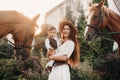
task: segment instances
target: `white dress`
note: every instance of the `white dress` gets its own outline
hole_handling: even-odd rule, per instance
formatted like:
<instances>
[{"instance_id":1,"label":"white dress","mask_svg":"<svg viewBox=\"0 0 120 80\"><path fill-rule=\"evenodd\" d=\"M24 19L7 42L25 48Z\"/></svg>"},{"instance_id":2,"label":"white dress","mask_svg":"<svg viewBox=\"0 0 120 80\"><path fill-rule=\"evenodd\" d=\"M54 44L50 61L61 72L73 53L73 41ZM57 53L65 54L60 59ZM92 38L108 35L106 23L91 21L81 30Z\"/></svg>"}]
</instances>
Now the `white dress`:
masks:
<instances>
[{"instance_id":1,"label":"white dress","mask_svg":"<svg viewBox=\"0 0 120 80\"><path fill-rule=\"evenodd\" d=\"M48 80L70 80L70 74L69 65L65 64L61 65L59 65L52 68L52 72L49 74L49 76ZM57 54L64 55L65 53L68 57L68 59L71 55L74 49L74 42L70 40L67 41L63 43L63 44L59 46L57 50Z\"/></svg>"}]
</instances>

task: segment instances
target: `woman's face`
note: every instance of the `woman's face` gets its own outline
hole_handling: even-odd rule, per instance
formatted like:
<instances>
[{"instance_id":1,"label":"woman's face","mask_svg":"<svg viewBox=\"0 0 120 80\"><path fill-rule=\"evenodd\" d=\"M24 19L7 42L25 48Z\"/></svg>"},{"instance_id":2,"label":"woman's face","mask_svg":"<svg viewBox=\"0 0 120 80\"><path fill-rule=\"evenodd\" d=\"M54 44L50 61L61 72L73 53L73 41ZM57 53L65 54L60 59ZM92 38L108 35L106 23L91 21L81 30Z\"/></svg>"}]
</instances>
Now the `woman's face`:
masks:
<instances>
[{"instance_id":1,"label":"woman's face","mask_svg":"<svg viewBox=\"0 0 120 80\"><path fill-rule=\"evenodd\" d=\"M62 30L62 33L64 38L68 38L70 33L70 27L67 25L65 25Z\"/></svg>"}]
</instances>

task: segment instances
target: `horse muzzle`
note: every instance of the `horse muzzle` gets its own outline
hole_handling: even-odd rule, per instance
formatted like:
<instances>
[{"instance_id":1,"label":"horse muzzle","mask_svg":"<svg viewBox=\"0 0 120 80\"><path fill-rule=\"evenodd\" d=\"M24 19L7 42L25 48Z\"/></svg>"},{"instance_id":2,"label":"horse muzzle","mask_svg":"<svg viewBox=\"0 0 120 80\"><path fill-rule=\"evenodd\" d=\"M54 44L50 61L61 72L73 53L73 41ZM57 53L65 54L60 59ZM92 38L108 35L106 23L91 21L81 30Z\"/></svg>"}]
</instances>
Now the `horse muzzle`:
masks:
<instances>
[{"instance_id":1,"label":"horse muzzle","mask_svg":"<svg viewBox=\"0 0 120 80\"><path fill-rule=\"evenodd\" d=\"M85 39L87 41L92 41L93 38L91 38L93 37L89 34L88 33Z\"/></svg>"},{"instance_id":2,"label":"horse muzzle","mask_svg":"<svg viewBox=\"0 0 120 80\"><path fill-rule=\"evenodd\" d=\"M84 36L85 40L87 41L91 41L97 37L97 33L96 35L93 31L93 33L86 33Z\"/></svg>"}]
</instances>

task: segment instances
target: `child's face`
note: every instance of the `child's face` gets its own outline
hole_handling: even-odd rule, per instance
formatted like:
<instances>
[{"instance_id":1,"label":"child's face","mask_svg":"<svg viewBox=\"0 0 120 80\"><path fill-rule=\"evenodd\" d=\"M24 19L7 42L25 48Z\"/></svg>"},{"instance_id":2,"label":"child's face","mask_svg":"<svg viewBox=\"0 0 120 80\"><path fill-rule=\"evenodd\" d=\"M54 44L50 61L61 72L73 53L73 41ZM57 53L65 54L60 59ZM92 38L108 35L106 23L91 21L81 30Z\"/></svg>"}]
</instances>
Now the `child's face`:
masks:
<instances>
[{"instance_id":1,"label":"child's face","mask_svg":"<svg viewBox=\"0 0 120 80\"><path fill-rule=\"evenodd\" d=\"M56 30L52 30L48 32L48 36L51 37L55 37L57 33Z\"/></svg>"}]
</instances>

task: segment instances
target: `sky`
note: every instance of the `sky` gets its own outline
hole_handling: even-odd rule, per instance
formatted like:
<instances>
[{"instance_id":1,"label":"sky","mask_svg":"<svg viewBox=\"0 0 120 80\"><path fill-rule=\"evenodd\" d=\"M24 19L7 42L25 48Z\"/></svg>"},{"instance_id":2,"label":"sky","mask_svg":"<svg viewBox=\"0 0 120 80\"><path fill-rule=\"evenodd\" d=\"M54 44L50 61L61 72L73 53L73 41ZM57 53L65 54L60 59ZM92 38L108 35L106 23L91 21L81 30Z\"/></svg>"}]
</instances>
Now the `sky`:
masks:
<instances>
[{"instance_id":1,"label":"sky","mask_svg":"<svg viewBox=\"0 0 120 80\"><path fill-rule=\"evenodd\" d=\"M40 18L37 23L42 24L43 23L44 13L46 12L51 8L60 2L64 0L0 0L0 10L16 10L22 13L31 18L40 13L41 17L40 15Z\"/></svg>"}]
</instances>

